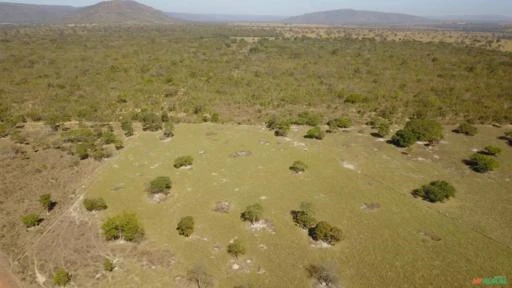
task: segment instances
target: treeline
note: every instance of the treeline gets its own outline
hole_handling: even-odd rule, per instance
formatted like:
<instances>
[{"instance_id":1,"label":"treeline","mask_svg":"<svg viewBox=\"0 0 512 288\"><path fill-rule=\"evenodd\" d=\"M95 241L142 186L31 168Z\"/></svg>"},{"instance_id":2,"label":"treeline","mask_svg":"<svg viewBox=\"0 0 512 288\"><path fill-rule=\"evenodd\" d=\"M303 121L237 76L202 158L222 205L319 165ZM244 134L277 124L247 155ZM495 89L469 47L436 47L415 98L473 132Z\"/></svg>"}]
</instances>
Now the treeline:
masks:
<instances>
[{"instance_id":1,"label":"treeline","mask_svg":"<svg viewBox=\"0 0 512 288\"><path fill-rule=\"evenodd\" d=\"M298 111L310 110L318 112L327 119L342 112L358 113L361 118L376 116L393 121L401 121L407 118L427 118L450 122L464 120L475 123L511 122L512 88L512 54L450 44L407 41L377 41L373 39L315 39L305 37L286 39L273 30L244 27L222 26L183 25L177 26L104 27L36 27L10 26L0 27L0 135L23 119L55 123L71 120L100 121L116 121L133 118L139 111L150 111L160 115L163 111L182 117L184 121L203 121L206 115L218 115L225 121L250 122L267 120L269 115L295 115Z\"/></svg>"}]
</instances>

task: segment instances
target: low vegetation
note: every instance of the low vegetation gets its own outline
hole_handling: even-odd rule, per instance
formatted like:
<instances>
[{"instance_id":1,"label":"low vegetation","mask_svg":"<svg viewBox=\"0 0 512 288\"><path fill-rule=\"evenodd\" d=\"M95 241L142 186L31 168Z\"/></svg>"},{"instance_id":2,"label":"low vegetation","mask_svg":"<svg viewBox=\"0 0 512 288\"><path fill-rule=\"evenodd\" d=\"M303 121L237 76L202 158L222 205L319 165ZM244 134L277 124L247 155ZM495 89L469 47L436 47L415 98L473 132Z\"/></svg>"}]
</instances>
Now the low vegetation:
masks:
<instances>
[{"instance_id":1,"label":"low vegetation","mask_svg":"<svg viewBox=\"0 0 512 288\"><path fill-rule=\"evenodd\" d=\"M104 199L100 197L101 198L86 198L83 200L83 204L86 210L89 211L99 211L107 209L108 207L105 200Z\"/></svg>"},{"instance_id":2,"label":"low vegetation","mask_svg":"<svg viewBox=\"0 0 512 288\"><path fill-rule=\"evenodd\" d=\"M181 156L177 158L176 158L173 166L178 169L183 167L187 167L192 165L193 163L193 157L191 156Z\"/></svg>"},{"instance_id":3,"label":"low vegetation","mask_svg":"<svg viewBox=\"0 0 512 288\"><path fill-rule=\"evenodd\" d=\"M54 273L53 278L53 282L56 286L63 287L67 285L71 280L71 274L63 268L58 268L56 272Z\"/></svg>"},{"instance_id":4,"label":"low vegetation","mask_svg":"<svg viewBox=\"0 0 512 288\"><path fill-rule=\"evenodd\" d=\"M455 196L456 189L452 185L445 181L434 181L427 185L424 185L420 188L413 191L413 195L416 197L420 197L426 200L434 203L437 202L442 202L450 198Z\"/></svg>"},{"instance_id":5,"label":"low vegetation","mask_svg":"<svg viewBox=\"0 0 512 288\"><path fill-rule=\"evenodd\" d=\"M194 231L194 218L190 216L186 216L186 217L181 218L177 226L176 230L178 231L179 235L181 235L185 237L190 237Z\"/></svg>"},{"instance_id":6,"label":"low vegetation","mask_svg":"<svg viewBox=\"0 0 512 288\"><path fill-rule=\"evenodd\" d=\"M123 240L133 242L138 242L142 240L145 234L144 229L141 223L140 223L136 214L126 212L109 218L102 224L103 233L106 240Z\"/></svg>"}]
</instances>

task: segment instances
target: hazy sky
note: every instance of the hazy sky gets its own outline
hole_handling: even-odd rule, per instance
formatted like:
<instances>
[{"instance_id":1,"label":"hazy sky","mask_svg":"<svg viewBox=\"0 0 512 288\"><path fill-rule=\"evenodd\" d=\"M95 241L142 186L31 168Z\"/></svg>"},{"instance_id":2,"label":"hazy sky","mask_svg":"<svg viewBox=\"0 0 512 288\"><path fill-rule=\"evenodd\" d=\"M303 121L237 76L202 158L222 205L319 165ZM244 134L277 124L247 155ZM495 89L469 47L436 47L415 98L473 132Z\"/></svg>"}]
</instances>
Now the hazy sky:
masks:
<instances>
[{"instance_id":1,"label":"hazy sky","mask_svg":"<svg viewBox=\"0 0 512 288\"><path fill-rule=\"evenodd\" d=\"M445 15L493 14L512 16L512 0L139 0L139 2L152 6L158 9L170 12L233 14L287 15L295 15L310 12L347 8L392 12L406 13L427 16ZM93 4L101 0L76 0L72 1L58 0L6 0L6 2L84 6Z\"/></svg>"}]
</instances>

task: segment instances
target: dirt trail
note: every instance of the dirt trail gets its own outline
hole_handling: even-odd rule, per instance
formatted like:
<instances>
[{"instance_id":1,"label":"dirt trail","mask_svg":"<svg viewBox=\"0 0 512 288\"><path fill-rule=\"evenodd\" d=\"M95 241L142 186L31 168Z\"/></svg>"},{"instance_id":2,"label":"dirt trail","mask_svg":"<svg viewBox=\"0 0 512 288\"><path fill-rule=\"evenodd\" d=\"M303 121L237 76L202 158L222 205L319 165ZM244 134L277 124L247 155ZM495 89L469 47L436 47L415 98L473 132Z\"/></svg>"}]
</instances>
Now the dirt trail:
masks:
<instances>
[{"instance_id":1,"label":"dirt trail","mask_svg":"<svg viewBox=\"0 0 512 288\"><path fill-rule=\"evenodd\" d=\"M14 274L10 271L10 267L9 262L7 256L0 251L0 288L21 288L19 281Z\"/></svg>"}]
</instances>

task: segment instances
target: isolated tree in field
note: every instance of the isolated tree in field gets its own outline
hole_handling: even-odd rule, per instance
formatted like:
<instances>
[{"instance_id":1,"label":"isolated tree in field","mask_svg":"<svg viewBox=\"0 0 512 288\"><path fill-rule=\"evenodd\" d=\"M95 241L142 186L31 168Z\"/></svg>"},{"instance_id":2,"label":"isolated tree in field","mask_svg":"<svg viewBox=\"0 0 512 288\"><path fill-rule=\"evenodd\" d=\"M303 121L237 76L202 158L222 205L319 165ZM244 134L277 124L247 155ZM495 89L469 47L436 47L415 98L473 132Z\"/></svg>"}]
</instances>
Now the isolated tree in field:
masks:
<instances>
[{"instance_id":1,"label":"isolated tree in field","mask_svg":"<svg viewBox=\"0 0 512 288\"><path fill-rule=\"evenodd\" d=\"M181 218L178 224L176 230L180 233L178 234L186 237L190 237L192 234L194 230L194 221L193 217L189 216L188 216Z\"/></svg>"},{"instance_id":2,"label":"isolated tree in field","mask_svg":"<svg viewBox=\"0 0 512 288\"><path fill-rule=\"evenodd\" d=\"M56 286L63 287L67 285L71 280L71 274L63 268L60 268L54 273L53 278L53 282Z\"/></svg>"},{"instance_id":3,"label":"isolated tree in field","mask_svg":"<svg viewBox=\"0 0 512 288\"><path fill-rule=\"evenodd\" d=\"M187 280L193 283L198 287L196 288L205 288L214 287L214 280L212 276L208 274L204 267L200 266L196 266L191 269L187 271Z\"/></svg>"},{"instance_id":4,"label":"isolated tree in field","mask_svg":"<svg viewBox=\"0 0 512 288\"><path fill-rule=\"evenodd\" d=\"M408 147L414 144L417 140L416 136L411 132L407 130L401 129L396 132L395 135L391 138L391 142L396 146L401 147Z\"/></svg>"},{"instance_id":5,"label":"isolated tree in field","mask_svg":"<svg viewBox=\"0 0 512 288\"><path fill-rule=\"evenodd\" d=\"M476 127L466 122L462 123L454 130L454 132L467 135L469 136L473 136L477 134L478 130Z\"/></svg>"},{"instance_id":6,"label":"isolated tree in field","mask_svg":"<svg viewBox=\"0 0 512 288\"><path fill-rule=\"evenodd\" d=\"M324 221L320 221L313 227L309 229L308 233L310 237L316 241L322 241L327 243L331 245L334 245L342 239L342 231L338 228L329 224L328 222Z\"/></svg>"},{"instance_id":7,"label":"isolated tree in field","mask_svg":"<svg viewBox=\"0 0 512 288\"><path fill-rule=\"evenodd\" d=\"M184 167L191 166L193 163L193 157L191 156L183 156L176 158L173 166L178 169L182 167Z\"/></svg>"},{"instance_id":8,"label":"isolated tree in field","mask_svg":"<svg viewBox=\"0 0 512 288\"><path fill-rule=\"evenodd\" d=\"M120 239L128 241L135 242L139 241L143 239L145 233L142 225L135 214L126 212L109 218L103 223L102 228L106 240L118 240Z\"/></svg>"},{"instance_id":9,"label":"isolated tree in field","mask_svg":"<svg viewBox=\"0 0 512 288\"><path fill-rule=\"evenodd\" d=\"M484 155L480 153L476 153L471 156L469 161L468 162L469 166L475 171L481 173L483 173L495 170L495 169L499 168L499 163L494 157L486 155Z\"/></svg>"},{"instance_id":10,"label":"isolated tree in field","mask_svg":"<svg viewBox=\"0 0 512 288\"><path fill-rule=\"evenodd\" d=\"M325 132L319 127L315 127L307 131L306 135L304 136L305 138L321 140L325 137Z\"/></svg>"},{"instance_id":11,"label":"isolated tree in field","mask_svg":"<svg viewBox=\"0 0 512 288\"><path fill-rule=\"evenodd\" d=\"M305 171L308 167L304 162L300 161L296 161L288 168L292 171L296 173L300 173L305 172Z\"/></svg>"},{"instance_id":12,"label":"isolated tree in field","mask_svg":"<svg viewBox=\"0 0 512 288\"><path fill-rule=\"evenodd\" d=\"M55 207L56 203L56 202L51 199L51 194L43 194L45 195L41 195L39 201L43 208L49 212Z\"/></svg>"},{"instance_id":13,"label":"isolated tree in field","mask_svg":"<svg viewBox=\"0 0 512 288\"><path fill-rule=\"evenodd\" d=\"M412 132L416 137L418 141L423 141L431 143L438 142L444 137L442 125L436 121L427 119L416 119L410 121L405 124L404 130Z\"/></svg>"},{"instance_id":14,"label":"isolated tree in field","mask_svg":"<svg viewBox=\"0 0 512 288\"><path fill-rule=\"evenodd\" d=\"M234 241L227 246L227 251L228 253L236 258L238 258L238 256L243 255L246 253L246 250L242 243L239 239L235 239Z\"/></svg>"},{"instance_id":15,"label":"isolated tree in field","mask_svg":"<svg viewBox=\"0 0 512 288\"><path fill-rule=\"evenodd\" d=\"M83 204L87 211L99 211L107 209L108 207L105 200L104 199L100 197L101 198L86 198L83 200Z\"/></svg>"},{"instance_id":16,"label":"isolated tree in field","mask_svg":"<svg viewBox=\"0 0 512 288\"><path fill-rule=\"evenodd\" d=\"M425 200L435 203L436 202L441 202L452 197L454 197L456 190L453 186L445 181L434 181L427 185L423 185L421 188L414 190L412 194L417 197L421 197Z\"/></svg>"},{"instance_id":17,"label":"isolated tree in field","mask_svg":"<svg viewBox=\"0 0 512 288\"><path fill-rule=\"evenodd\" d=\"M241 214L241 219L244 221L248 221L252 224L256 222L260 221L261 218L263 213L263 207L258 203L251 205L246 207L246 208Z\"/></svg>"},{"instance_id":18,"label":"isolated tree in field","mask_svg":"<svg viewBox=\"0 0 512 288\"><path fill-rule=\"evenodd\" d=\"M482 151L482 153L491 156L496 156L500 154L502 150L501 149L501 148L494 146L486 146Z\"/></svg>"},{"instance_id":19,"label":"isolated tree in field","mask_svg":"<svg viewBox=\"0 0 512 288\"><path fill-rule=\"evenodd\" d=\"M37 226L43 221L39 216L40 215L32 213L30 214L25 215L22 217L22 221L26 228L29 228Z\"/></svg>"},{"instance_id":20,"label":"isolated tree in field","mask_svg":"<svg viewBox=\"0 0 512 288\"><path fill-rule=\"evenodd\" d=\"M171 189L172 185L172 183L169 177L165 176L159 176L150 182L149 191L152 194L157 194L161 193L165 194L169 194L169 190Z\"/></svg>"}]
</instances>

